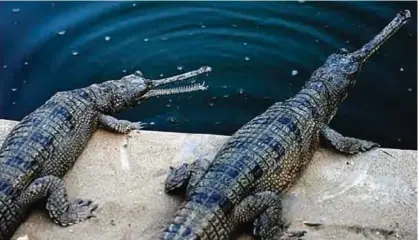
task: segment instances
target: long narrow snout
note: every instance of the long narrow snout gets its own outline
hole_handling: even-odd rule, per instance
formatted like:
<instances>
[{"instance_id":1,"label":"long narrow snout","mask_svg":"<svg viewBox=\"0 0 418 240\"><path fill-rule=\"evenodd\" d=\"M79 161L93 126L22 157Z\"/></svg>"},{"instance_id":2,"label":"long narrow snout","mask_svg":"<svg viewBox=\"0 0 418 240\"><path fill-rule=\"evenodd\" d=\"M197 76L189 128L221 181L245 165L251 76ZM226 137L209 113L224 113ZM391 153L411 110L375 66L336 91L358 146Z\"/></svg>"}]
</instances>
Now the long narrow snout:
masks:
<instances>
[{"instance_id":1,"label":"long narrow snout","mask_svg":"<svg viewBox=\"0 0 418 240\"><path fill-rule=\"evenodd\" d=\"M150 90L139 99L141 100L156 96L169 95L184 93L197 91L206 90L207 88L204 83L200 84L196 84L178 87L177 88L161 89L155 89L156 87L180 81L187 79L206 73L211 72L212 68L208 66L204 66L199 69L174 76L158 80L151 80L147 79L150 84Z\"/></svg>"},{"instance_id":2,"label":"long narrow snout","mask_svg":"<svg viewBox=\"0 0 418 240\"><path fill-rule=\"evenodd\" d=\"M362 47L358 50L352 53L352 55L357 61L364 62L376 51L395 33L404 25L407 23L411 16L410 10L401 10L397 15L384 29L369 42Z\"/></svg>"},{"instance_id":3,"label":"long narrow snout","mask_svg":"<svg viewBox=\"0 0 418 240\"><path fill-rule=\"evenodd\" d=\"M185 79L191 78L198 75L209 72L213 69L212 68L208 66L204 66L200 68L199 69L182 74L159 80L151 80L152 86L152 87L156 87L179 81L181 81Z\"/></svg>"}]
</instances>

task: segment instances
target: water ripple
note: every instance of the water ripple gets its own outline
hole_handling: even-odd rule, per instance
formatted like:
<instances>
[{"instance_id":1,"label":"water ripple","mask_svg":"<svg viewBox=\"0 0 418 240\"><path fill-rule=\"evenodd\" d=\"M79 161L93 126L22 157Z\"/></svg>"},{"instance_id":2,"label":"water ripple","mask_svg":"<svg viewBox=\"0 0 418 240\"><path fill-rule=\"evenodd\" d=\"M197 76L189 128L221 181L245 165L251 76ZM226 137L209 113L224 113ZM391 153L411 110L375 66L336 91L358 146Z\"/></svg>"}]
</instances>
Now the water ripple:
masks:
<instances>
[{"instance_id":1,"label":"water ripple","mask_svg":"<svg viewBox=\"0 0 418 240\"><path fill-rule=\"evenodd\" d=\"M354 50L369 40L402 8L407 7L416 14L414 3L334 2L309 2L300 3L296 2L82 2L0 2L0 31L8 34L0 36L0 44L5 50L0 59L1 66L8 66L0 70L0 93L0 118L18 119L41 104L56 91L75 88L110 79L116 79L139 68L148 77L158 78L161 74L167 76L208 64L215 68L207 82L210 87L209 91L190 96L199 100L189 101L188 96L177 96L179 109L167 110L167 102L155 99L121 116L135 121L147 119L156 123L155 128L174 131L204 132L230 134L252 117L261 112L272 103L293 95L314 70L337 48L343 47ZM400 99L404 102L415 102L416 78L412 70L416 70L416 59L411 49L394 44L405 41L413 44L416 39L416 19L382 49L383 57L373 57L362 75L351 100L344 105L335 122L359 137L364 133L344 124L347 118L359 120L372 118L368 114L373 108L375 116L385 116L385 110L380 106L381 102L406 120L413 110L395 108L390 103ZM405 122L398 120L397 128L390 119L380 121L373 130L369 128L368 136L377 136L381 139L382 128L390 123L393 127L395 137L387 136L385 141L393 143L399 137L405 140L410 133L405 126ZM380 87L373 90L380 98L368 99L369 89L378 82ZM176 118L176 124L165 124L170 117ZM401 82L392 81L398 78L407 79Z\"/></svg>"}]
</instances>

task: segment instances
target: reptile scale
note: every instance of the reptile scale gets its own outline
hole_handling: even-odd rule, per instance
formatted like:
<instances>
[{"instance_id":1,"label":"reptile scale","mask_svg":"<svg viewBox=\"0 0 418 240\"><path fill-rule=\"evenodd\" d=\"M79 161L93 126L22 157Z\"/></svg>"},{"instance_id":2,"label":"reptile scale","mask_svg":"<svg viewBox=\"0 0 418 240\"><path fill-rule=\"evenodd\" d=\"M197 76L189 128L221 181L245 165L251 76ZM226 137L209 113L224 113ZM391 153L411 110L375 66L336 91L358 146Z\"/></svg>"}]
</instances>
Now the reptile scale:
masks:
<instances>
[{"instance_id":1,"label":"reptile scale","mask_svg":"<svg viewBox=\"0 0 418 240\"><path fill-rule=\"evenodd\" d=\"M296 95L284 101L276 103L239 129L222 147L213 160L199 159L191 164L183 164L176 168L171 167L165 183L165 191L170 194L179 193L186 195L186 200L161 235L161 239L168 240L182 239L186 240L212 240L229 239L241 224L254 222L254 234L264 240L283 239L295 240L305 235L305 231L288 231L285 222L281 216L281 195L296 181L322 142L345 154L353 154L370 150L379 146L377 143L343 136L330 128L328 124L336 114L339 106L347 96L349 90L354 86L357 76L365 62L399 29L407 22L411 15L408 10L403 10L377 35L373 39L358 50L350 53L344 48L329 56L324 64L314 71L310 78Z\"/></svg>"}]
</instances>

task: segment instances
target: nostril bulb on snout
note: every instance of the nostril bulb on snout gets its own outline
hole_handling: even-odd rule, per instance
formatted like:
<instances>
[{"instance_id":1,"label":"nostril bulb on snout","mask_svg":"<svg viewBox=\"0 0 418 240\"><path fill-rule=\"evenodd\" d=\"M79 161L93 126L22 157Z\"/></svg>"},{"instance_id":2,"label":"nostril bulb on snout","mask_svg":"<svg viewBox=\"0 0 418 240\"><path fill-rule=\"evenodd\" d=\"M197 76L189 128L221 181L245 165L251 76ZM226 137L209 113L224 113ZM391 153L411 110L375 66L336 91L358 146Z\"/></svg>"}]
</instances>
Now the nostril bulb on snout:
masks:
<instances>
[{"instance_id":1,"label":"nostril bulb on snout","mask_svg":"<svg viewBox=\"0 0 418 240\"><path fill-rule=\"evenodd\" d=\"M208 72L212 71L212 68L209 66L204 66L202 67L203 71Z\"/></svg>"},{"instance_id":2,"label":"nostril bulb on snout","mask_svg":"<svg viewBox=\"0 0 418 240\"><path fill-rule=\"evenodd\" d=\"M341 54L345 54L349 52L348 51L346 48L340 48L336 51Z\"/></svg>"},{"instance_id":3,"label":"nostril bulb on snout","mask_svg":"<svg viewBox=\"0 0 418 240\"><path fill-rule=\"evenodd\" d=\"M410 18L411 16L411 14L409 10L406 9L401 11L400 10L399 14L401 17L406 18Z\"/></svg>"}]
</instances>

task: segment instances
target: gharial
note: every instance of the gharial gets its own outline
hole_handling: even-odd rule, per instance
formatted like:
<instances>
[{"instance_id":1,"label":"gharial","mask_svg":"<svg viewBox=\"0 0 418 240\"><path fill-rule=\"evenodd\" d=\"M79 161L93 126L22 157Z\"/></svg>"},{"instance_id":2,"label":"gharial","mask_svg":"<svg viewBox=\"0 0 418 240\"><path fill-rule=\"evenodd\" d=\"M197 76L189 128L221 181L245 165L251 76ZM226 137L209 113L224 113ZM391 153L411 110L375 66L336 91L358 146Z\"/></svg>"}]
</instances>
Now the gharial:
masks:
<instances>
[{"instance_id":1,"label":"gharial","mask_svg":"<svg viewBox=\"0 0 418 240\"><path fill-rule=\"evenodd\" d=\"M375 52L402 26L407 22L411 15L408 10L403 10L377 35L369 42L357 50L350 53L345 49L341 49L330 55L322 66L313 72L310 78L296 95L284 101L275 103L264 112L247 123L229 138L212 160L198 159L190 164L185 163L175 168L171 167L165 182L165 191L170 194L176 193L186 195L186 199L171 221L165 227L159 238L166 240L184 239L210 239L214 240L229 239L236 232L238 227L245 223L253 223L253 234L263 239L300 239L307 231L289 231L281 214L281 196L296 180L310 160L321 142L326 144L345 154L353 154L378 148L379 144L369 141L343 136L327 126L337 112L339 106L347 96L349 89L355 85L357 75L365 62Z\"/></svg>"},{"instance_id":2,"label":"gharial","mask_svg":"<svg viewBox=\"0 0 418 240\"><path fill-rule=\"evenodd\" d=\"M138 130L144 127L143 123L117 119L109 115L135 106L145 99L156 96L206 90L207 86L203 84L196 84L168 89L156 89L160 86L194 77L211 71L210 66L204 66L199 69L175 76L158 80L152 80L144 78L141 72L137 71L118 80L112 80L82 88L74 90L58 92L41 106L25 117L13 128L4 141L0 150L0 239L10 239L29 212L32 204L42 199L46 199L46 207L52 220L62 226L67 226L95 216L93 212L98 206L90 200L76 199L72 202L68 199L64 182L62 178L73 165L86 146L93 133L100 127L116 133L128 133L132 130Z\"/></svg>"}]
</instances>

